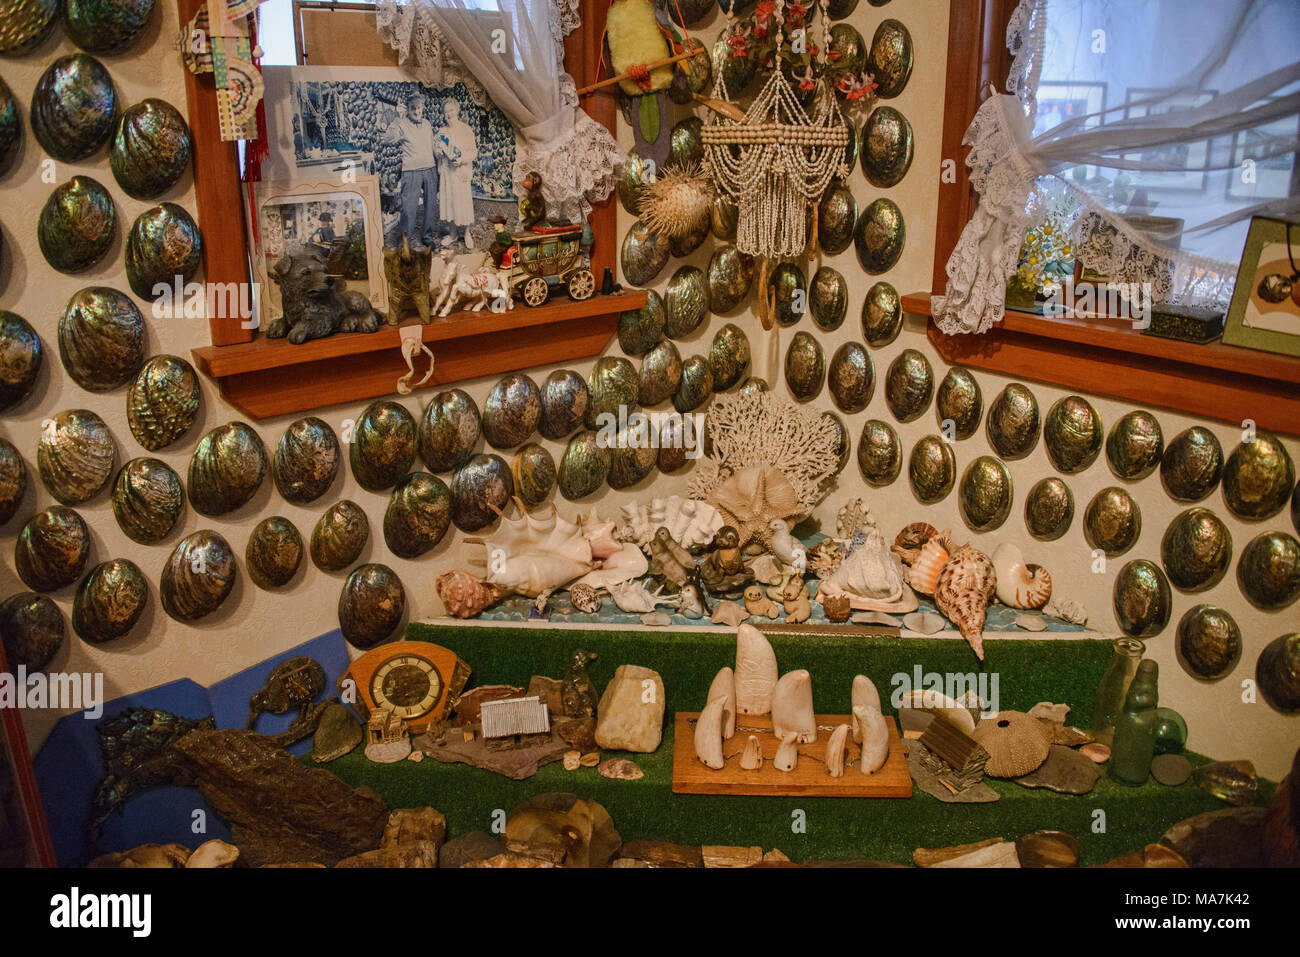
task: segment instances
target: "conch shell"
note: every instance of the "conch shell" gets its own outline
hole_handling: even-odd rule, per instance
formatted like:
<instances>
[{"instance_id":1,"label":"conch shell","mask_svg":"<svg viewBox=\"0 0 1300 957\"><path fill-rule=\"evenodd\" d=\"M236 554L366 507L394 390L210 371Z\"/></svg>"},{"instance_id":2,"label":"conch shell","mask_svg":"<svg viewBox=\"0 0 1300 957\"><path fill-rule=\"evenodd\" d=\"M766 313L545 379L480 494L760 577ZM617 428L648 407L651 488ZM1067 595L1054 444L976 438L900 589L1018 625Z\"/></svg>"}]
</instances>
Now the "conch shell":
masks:
<instances>
[{"instance_id":1,"label":"conch shell","mask_svg":"<svg viewBox=\"0 0 1300 957\"><path fill-rule=\"evenodd\" d=\"M952 544L949 531L946 530L929 538L921 547L919 553L912 563L908 579L911 586L915 591L928 595L933 595L942 568L949 559L952 548Z\"/></svg>"},{"instance_id":2,"label":"conch shell","mask_svg":"<svg viewBox=\"0 0 1300 957\"><path fill-rule=\"evenodd\" d=\"M997 578L996 591L998 599L1004 604L1017 609L1037 609L1043 607L1052 595L1052 579L1046 569L1039 565L1026 563L1019 548L1011 543L1002 543L993 551L992 559Z\"/></svg>"},{"instance_id":3,"label":"conch shell","mask_svg":"<svg viewBox=\"0 0 1300 957\"><path fill-rule=\"evenodd\" d=\"M953 552L941 571L933 594L937 609L953 622L974 650L979 660L983 661L982 635L987 606L996 589L997 579L992 560L982 552L966 544Z\"/></svg>"},{"instance_id":4,"label":"conch shell","mask_svg":"<svg viewBox=\"0 0 1300 957\"><path fill-rule=\"evenodd\" d=\"M822 580L818 590L818 598L846 595L853 609L900 612L910 611L918 607L916 596L904 581L904 572L898 560L890 551L884 539L878 532L872 531L865 542L859 545L830 576Z\"/></svg>"},{"instance_id":5,"label":"conch shell","mask_svg":"<svg viewBox=\"0 0 1300 957\"><path fill-rule=\"evenodd\" d=\"M449 614L458 618L471 618L503 597L502 591L496 586L466 572L460 571L451 571L438 576L435 582L435 588Z\"/></svg>"},{"instance_id":6,"label":"conch shell","mask_svg":"<svg viewBox=\"0 0 1300 957\"><path fill-rule=\"evenodd\" d=\"M520 500L516 499L520 516L513 519L503 516L498 531L488 539L466 538L467 543L483 545L485 552L484 561L488 568L487 581L501 589L503 593L534 597L563 587L591 571L595 566L591 544L575 523L563 519L552 503L549 515L536 516L527 512Z\"/></svg>"},{"instance_id":7,"label":"conch shell","mask_svg":"<svg viewBox=\"0 0 1300 957\"><path fill-rule=\"evenodd\" d=\"M904 564L911 565L918 558L925 543L938 534L938 530L933 526L924 522L915 522L904 527L898 534L891 548L892 552L900 557Z\"/></svg>"}]
</instances>

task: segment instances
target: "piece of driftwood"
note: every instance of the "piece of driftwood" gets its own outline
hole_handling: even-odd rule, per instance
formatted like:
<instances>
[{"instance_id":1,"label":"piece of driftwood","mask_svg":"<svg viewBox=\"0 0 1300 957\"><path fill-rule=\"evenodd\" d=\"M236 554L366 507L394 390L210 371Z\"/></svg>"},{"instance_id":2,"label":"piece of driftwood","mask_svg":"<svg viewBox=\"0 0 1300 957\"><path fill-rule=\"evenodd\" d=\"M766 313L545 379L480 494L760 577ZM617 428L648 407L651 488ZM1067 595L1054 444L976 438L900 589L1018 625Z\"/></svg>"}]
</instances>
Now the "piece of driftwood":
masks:
<instances>
[{"instance_id":1,"label":"piece of driftwood","mask_svg":"<svg viewBox=\"0 0 1300 957\"><path fill-rule=\"evenodd\" d=\"M757 846L748 847L704 845L700 848L705 868L740 868L753 866L761 862L763 858L762 848Z\"/></svg>"},{"instance_id":2,"label":"piece of driftwood","mask_svg":"<svg viewBox=\"0 0 1300 957\"><path fill-rule=\"evenodd\" d=\"M937 863L931 867L940 868L1017 868L1021 867L1015 844L1009 842L1001 841Z\"/></svg>"},{"instance_id":3,"label":"piece of driftwood","mask_svg":"<svg viewBox=\"0 0 1300 957\"><path fill-rule=\"evenodd\" d=\"M980 841L939 848L916 848L913 853L913 860L916 866L926 868L935 866L939 864L996 844L1005 843L1003 837L995 837Z\"/></svg>"}]
</instances>

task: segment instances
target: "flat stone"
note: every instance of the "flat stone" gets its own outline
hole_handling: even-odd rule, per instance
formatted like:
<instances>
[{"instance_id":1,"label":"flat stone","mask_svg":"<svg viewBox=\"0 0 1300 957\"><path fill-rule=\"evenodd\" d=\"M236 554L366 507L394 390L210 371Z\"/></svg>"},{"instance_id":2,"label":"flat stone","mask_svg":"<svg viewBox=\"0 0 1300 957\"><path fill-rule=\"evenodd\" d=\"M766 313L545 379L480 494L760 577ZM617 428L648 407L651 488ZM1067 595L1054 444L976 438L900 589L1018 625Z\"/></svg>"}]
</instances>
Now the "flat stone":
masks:
<instances>
[{"instance_id":1,"label":"flat stone","mask_svg":"<svg viewBox=\"0 0 1300 957\"><path fill-rule=\"evenodd\" d=\"M546 703L552 716L557 716L563 714L562 693L562 681L544 676L533 675L530 680L524 696L537 696Z\"/></svg>"},{"instance_id":2,"label":"flat stone","mask_svg":"<svg viewBox=\"0 0 1300 957\"><path fill-rule=\"evenodd\" d=\"M1171 848L1185 859L1190 867L1215 868L1258 868L1266 866L1262 846L1267 807L1252 807L1227 808L1199 814L1173 825L1162 837L1160 843Z\"/></svg>"},{"instance_id":3,"label":"flat stone","mask_svg":"<svg viewBox=\"0 0 1300 957\"><path fill-rule=\"evenodd\" d=\"M503 845L497 838L483 831L473 831L447 841L440 849L438 864L440 868L459 868L476 861L484 860L503 853Z\"/></svg>"},{"instance_id":4,"label":"flat stone","mask_svg":"<svg viewBox=\"0 0 1300 957\"><path fill-rule=\"evenodd\" d=\"M438 846L430 841L416 841L416 842L381 848L356 855L339 861L335 867L342 868L437 868Z\"/></svg>"},{"instance_id":5,"label":"flat stone","mask_svg":"<svg viewBox=\"0 0 1300 957\"><path fill-rule=\"evenodd\" d=\"M318 764L334 760L351 752L363 739L363 730L348 706L336 703L328 705L322 715L313 739L312 757Z\"/></svg>"},{"instance_id":6,"label":"flat stone","mask_svg":"<svg viewBox=\"0 0 1300 957\"><path fill-rule=\"evenodd\" d=\"M407 756L407 760L417 764L423 761L425 757L424 753L419 750L414 750Z\"/></svg>"},{"instance_id":7,"label":"flat stone","mask_svg":"<svg viewBox=\"0 0 1300 957\"><path fill-rule=\"evenodd\" d=\"M1093 742L1084 745L1079 748L1079 752L1087 757L1096 764L1103 764L1110 760L1111 753L1110 748L1106 745L1099 742Z\"/></svg>"},{"instance_id":8,"label":"flat stone","mask_svg":"<svg viewBox=\"0 0 1300 957\"><path fill-rule=\"evenodd\" d=\"M595 735L596 721L595 717L580 717L552 716L552 728L570 747L584 753L594 750L597 746Z\"/></svg>"},{"instance_id":9,"label":"flat stone","mask_svg":"<svg viewBox=\"0 0 1300 957\"><path fill-rule=\"evenodd\" d=\"M427 756L443 763L464 763L491 771L515 780L522 780L535 774L541 766L560 759L569 746L552 728L550 740L537 745L499 750L490 750L478 735L467 741L462 728L451 728L435 741L430 734L419 735L414 744Z\"/></svg>"},{"instance_id":10,"label":"flat stone","mask_svg":"<svg viewBox=\"0 0 1300 957\"><path fill-rule=\"evenodd\" d=\"M659 673L640 665L620 665L601 696L597 709L596 742L601 749L649 753L655 751L661 742L665 702L664 685Z\"/></svg>"},{"instance_id":11,"label":"flat stone","mask_svg":"<svg viewBox=\"0 0 1300 957\"><path fill-rule=\"evenodd\" d=\"M1090 733L1073 726L1054 724L1051 727L1053 744L1074 748L1093 743L1095 739Z\"/></svg>"},{"instance_id":12,"label":"flat stone","mask_svg":"<svg viewBox=\"0 0 1300 957\"><path fill-rule=\"evenodd\" d=\"M1182 755L1178 754L1163 754L1153 758L1151 769L1153 775L1158 782L1167 786L1177 786L1183 784L1190 778L1192 771L1191 763Z\"/></svg>"},{"instance_id":13,"label":"flat stone","mask_svg":"<svg viewBox=\"0 0 1300 957\"><path fill-rule=\"evenodd\" d=\"M505 852L485 860L480 860L467 863L462 867L469 868L554 868L559 866L555 863L511 852Z\"/></svg>"},{"instance_id":14,"label":"flat stone","mask_svg":"<svg viewBox=\"0 0 1300 957\"><path fill-rule=\"evenodd\" d=\"M936 863L931 867L947 869L981 868L1020 868L1021 864L1014 844L1007 842L1002 842L972 851L960 856Z\"/></svg>"},{"instance_id":15,"label":"flat stone","mask_svg":"<svg viewBox=\"0 0 1300 957\"><path fill-rule=\"evenodd\" d=\"M1070 705L1045 702L1036 703L1029 711L1029 715L1050 724L1064 724L1070 710Z\"/></svg>"},{"instance_id":16,"label":"flat stone","mask_svg":"<svg viewBox=\"0 0 1300 957\"><path fill-rule=\"evenodd\" d=\"M634 858L662 868L699 868L705 866L701 847L659 841L643 840L635 840L624 843L621 853L621 858Z\"/></svg>"},{"instance_id":17,"label":"flat stone","mask_svg":"<svg viewBox=\"0 0 1300 957\"><path fill-rule=\"evenodd\" d=\"M525 696L524 689L509 685L486 685L471 689L462 693L454 708L455 724L460 725L479 723L483 703Z\"/></svg>"},{"instance_id":18,"label":"flat stone","mask_svg":"<svg viewBox=\"0 0 1300 957\"><path fill-rule=\"evenodd\" d=\"M388 848L416 842L427 841L441 847L446 834L446 817L432 807L398 809L390 812L380 847Z\"/></svg>"},{"instance_id":19,"label":"flat stone","mask_svg":"<svg viewBox=\"0 0 1300 957\"><path fill-rule=\"evenodd\" d=\"M1076 750L1059 745L1053 745L1045 762L1031 774L1015 779L1016 783L1028 788L1046 788L1057 792L1077 795L1089 793L1093 788L1100 774L1096 764L1086 755L1081 754Z\"/></svg>"},{"instance_id":20,"label":"flat stone","mask_svg":"<svg viewBox=\"0 0 1300 957\"><path fill-rule=\"evenodd\" d=\"M982 782L955 794L946 788L935 774L925 767L922 761L918 742L910 742L915 746L908 749L907 758L908 768L914 782L921 790L944 803L955 804L975 804L992 803L1000 800L1000 795L988 785Z\"/></svg>"}]
</instances>

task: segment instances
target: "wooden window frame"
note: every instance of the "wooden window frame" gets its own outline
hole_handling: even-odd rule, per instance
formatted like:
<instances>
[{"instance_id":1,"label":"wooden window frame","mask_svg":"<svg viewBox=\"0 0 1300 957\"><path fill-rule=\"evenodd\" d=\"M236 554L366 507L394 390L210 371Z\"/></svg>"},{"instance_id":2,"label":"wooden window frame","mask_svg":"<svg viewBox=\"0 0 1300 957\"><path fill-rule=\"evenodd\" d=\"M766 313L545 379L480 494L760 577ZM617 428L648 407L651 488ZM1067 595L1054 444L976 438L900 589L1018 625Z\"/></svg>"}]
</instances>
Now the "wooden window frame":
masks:
<instances>
[{"instance_id":1,"label":"wooden window frame","mask_svg":"<svg viewBox=\"0 0 1300 957\"><path fill-rule=\"evenodd\" d=\"M931 320L926 334L937 352L950 363L1238 424L1248 419L1262 427L1290 435L1300 435L1300 359L1216 342L1204 346L1147 336L1111 320L1044 316L1008 310L1003 320L983 335L944 335ZM942 130L942 158L955 160L956 181L939 183L932 290L947 289L946 264L978 201L969 180L962 139L989 86L1004 90L1011 63L1004 32L1017 0L950 0L945 103ZM930 292L903 296L905 311L930 316Z\"/></svg>"},{"instance_id":2,"label":"wooden window frame","mask_svg":"<svg viewBox=\"0 0 1300 957\"><path fill-rule=\"evenodd\" d=\"M223 398L254 420L394 394L397 380L408 371L400 350L399 326L386 325L373 334L339 334L299 345L259 337L238 318L209 317L211 345L190 351L199 370L217 381ZM644 307L647 293L632 289L616 296L596 296L580 304L563 297L534 309L521 304L504 314L458 313L422 327L422 337L437 357L434 374L424 388L526 368L593 357L602 353L616 330L619 312ZM251 282L237 146L221 140L212 74L186 74L188 116L194 141L193 161L196 213L205 243L205 278L210 284ZM566 69L581 85L595 77L607 6L604 0L582 0L582 26L565 40ZM594 235L590 266L599 283L605 269L616 269L616 201L613 196L595 206L589 219ZM616 108L613 96L595 96L582 101L588 114L614 133ZM178 0L182 24L192 19L204 0ZM418 325L418 318L409 318L402 326Z\"/></svg>"}]
</instances>

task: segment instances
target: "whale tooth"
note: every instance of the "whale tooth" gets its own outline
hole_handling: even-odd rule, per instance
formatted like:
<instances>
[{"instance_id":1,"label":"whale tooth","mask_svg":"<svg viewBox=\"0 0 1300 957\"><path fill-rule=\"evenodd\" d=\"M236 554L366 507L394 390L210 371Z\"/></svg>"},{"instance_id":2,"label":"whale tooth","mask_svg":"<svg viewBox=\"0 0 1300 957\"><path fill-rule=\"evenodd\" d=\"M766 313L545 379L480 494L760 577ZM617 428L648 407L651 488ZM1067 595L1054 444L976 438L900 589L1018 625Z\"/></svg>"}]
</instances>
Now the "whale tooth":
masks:
<instances>
[{"instance_id":1,"label":"whale tooth","mask_svg":"<svg viewBox=\"0 0 1300 957\"><path fill-rule=\"evenodd\" d=\"M890 745L890 734L889 727L880 710L863 705L853 710L854 723L861 735L862 747L860 771L866 774L873 773L883 766L888 757Z\"/></svg>"},{"instance_id":2,"label":"whale tooth","mask_svg":"<svg viewBox=\"0 0 1300 957\"><path fill-rule=\"evenodd\" d=\"M828 743L825 758L825 762L828 774L834 778L842 777L844 773L845 755L850 728L848 724L841 724L835 728Z\"/></svg>"},{"instance_id":3,"label":"whale tooth","mask_svg":"<svg viewBox=\"0 0 1300 957\"><path fill-rule=\"evenodd\" d=\"M760 741L757 736L750 734L748 738L740 762L741 768L747 770L756 770L762 767L763 757Z\"/></svg>"},{"instance_id":4,"label":"whale tooth","mask_svg":"<svg viewBox=\"0 0 1300 957\"><path fill-rule=\"evenodd\" d=\"M810 672L801 669L789 672L781 677L777 683L773 696L772 708L773 734L782 739L790 732L796 733L800 743L810 743L815 741L817 736L816 720L814 715Z\"/></svg>"},{"instance_id":5,"label":"whale tooth","mask_svg":"<svg viewBox=\"0 0 1300 957\"><path fill-rule=\"evenodd\" d=\"M778 678L778 670L775 654L766 638L753 625L741 624L737 631L737 649L734 673L736 711L740 714L754 715L768 714L772 709L773 694Z\"/></svg>"},{"instance_id":6,"label":"whale tooth","mask_svg":"<svg viewBox=\"0 0 1300 957\"><path fill-rule=\"evenodd\" d=\"M880 711L881 707L880 696L873 682L864 675L858 675L853 679L851 694L851 709L855 710L862 705ZM855 723L853 730L853 739L855 743L861 744L861 735Z\"/></svg>"},{"instance_id":7,"label":"whale tooth","mask_svg":"<svg viewBox=\"0 0 1300 957\"><path fill-rule=\"evenodd\" d=\"M697 720L694 739L696 755L707 767L714 769L722 769L724 765L722 732L727 703L725 697L719 696L709 701Z\"/></svg>"},{"instance_id":8,"label":"whale tooth","mask_svg":"<svg viewBox=\"0 0 1300 957\"><path fill-rule=\"evenodd\" d=\"M723 726L723 739L729 739L735 734L736 712L736 688L733 670L729 667L724 667L718 672L710 686L706 697L706 701L712 701L715 697L722 696L726 699L726 715Z\"/></svg>"},{"instance_id":9,"label":"whale tooth","mask_svg":"<svg viewBox=\"0 0 1300 957\"><path fill-rule=\"evenodd\" d=\"M798 734L792 731L784 736L773 760L773 764L779 771L788 772L793 771L797 765L798 755Z\"/></svg>"}]
</instances>

